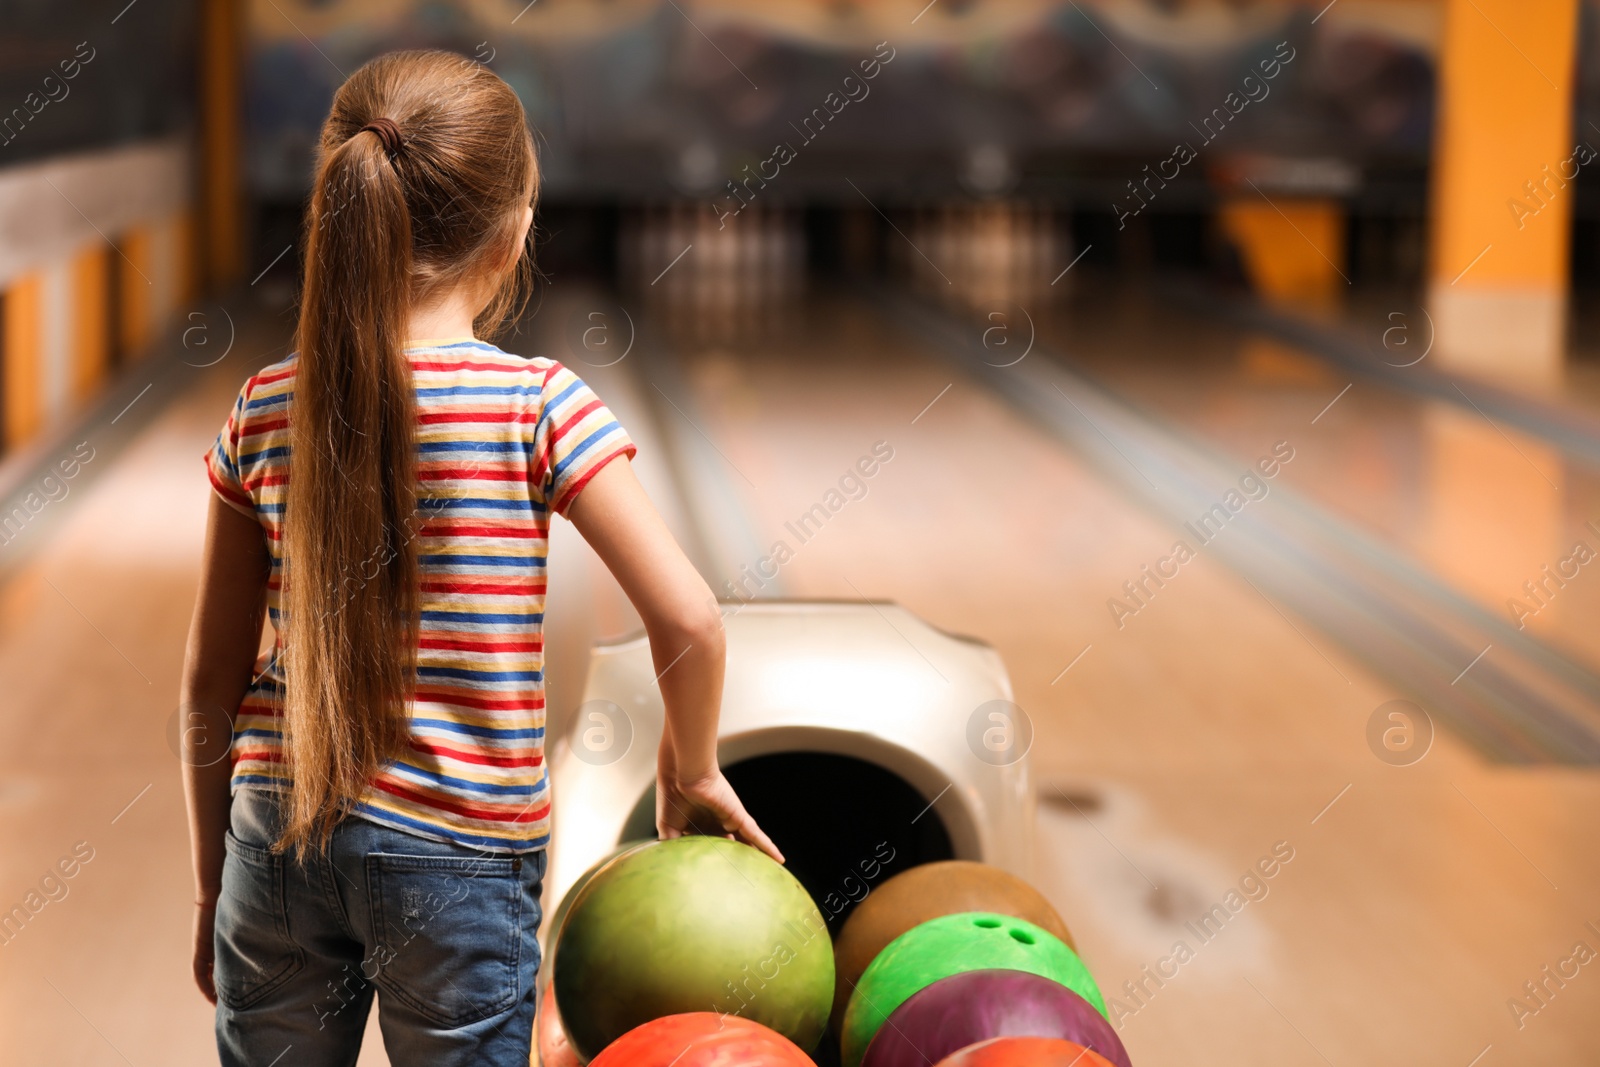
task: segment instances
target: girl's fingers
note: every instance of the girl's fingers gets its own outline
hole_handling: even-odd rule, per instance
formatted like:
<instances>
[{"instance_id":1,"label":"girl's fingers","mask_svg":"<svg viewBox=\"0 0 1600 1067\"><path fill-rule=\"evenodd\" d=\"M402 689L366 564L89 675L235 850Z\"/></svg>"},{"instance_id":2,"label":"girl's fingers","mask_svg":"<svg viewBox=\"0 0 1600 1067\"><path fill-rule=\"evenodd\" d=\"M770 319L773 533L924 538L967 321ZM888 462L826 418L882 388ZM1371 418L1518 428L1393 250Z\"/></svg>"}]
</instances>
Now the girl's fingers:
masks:
<instances>
[{"instance_id":1,"label":"girl's fingers","mask_svg":"<svg viewBox=\"0 0 1600 1067\"><path fill-rule=\"evenodd\" d=\"M210 966L197 966L195 970L196 983L203 996L214 1006L217 1002L211 970Z\"/></svg>"},{"instance_id":2,"label":"girl's fingers","mask_svg":"<svg viewBox=\"0 0 1600 1067\"><path fill-rule=\"evenodd\" d=\"M759 849L781 865L786 862L785 858L765 832L764 832L747 813L742 820L736 836L745 843Z\"/></svg>"},{"instance_id":3,"label":"girl's fingers","mask_svg":"<svg viewBox=\"0 0 1600 1067\"><path fill-rule=\"evenodd\" d=\"M727 837L758 849L778 863L785 864L787 859L724 783L724 791L712 791L707 795L685 800L694 811L711 817L708 821L714 821L724 832ZM659 826L658 835L662 841L682 836L689 831L673 826ZM678 814L684 814L680 808Z\"/></svg>"}]
</instances>

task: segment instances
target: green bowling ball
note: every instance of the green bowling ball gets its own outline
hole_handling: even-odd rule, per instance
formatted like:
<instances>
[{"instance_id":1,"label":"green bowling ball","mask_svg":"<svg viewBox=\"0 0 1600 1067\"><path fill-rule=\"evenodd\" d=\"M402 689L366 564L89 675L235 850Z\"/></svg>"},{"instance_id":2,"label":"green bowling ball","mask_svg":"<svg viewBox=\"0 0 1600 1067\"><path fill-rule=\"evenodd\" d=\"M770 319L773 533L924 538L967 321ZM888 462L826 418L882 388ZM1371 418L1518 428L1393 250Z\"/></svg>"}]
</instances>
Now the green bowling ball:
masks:
<instances>
[{"instance_id":1,"label":"green bowling ball","mask_svg":"<svg viewBox=\"0 0 1600 1067\"><path fill-rule=\"evenodd\" d=\"M918 991L945 977L970 971L997 968L1025 971L1056 981L1082 996L1104 1015L1106 1011L1104 1000L1090 973L1073 950L1058 938L1031 922L1005 915L983 912L964 912L936 918L913 927L888 944L863 972L844 1014L841 1038L843 1067L858 1067L873 1036L897 1007Z\"/></svg>"},{"instance_id":2,"label":"green bowling ball","mask_svg":"<svg viewBox=\"0 0 1600 1067\"><path fill-rule=\"evenodd\" d=\"M563 928L571 908L583 889L602 868L616 858L648 842L643 839L635 839L622 844L586 870L570 887L563 896L546 926L546 942L548 947L541 963L541 974L546 975L551 971Z\"/></svg>"},{"instance_id":3,"label":"green bowling ball","mask_svg":"<svg viewBox=\"0 0 1600 1067\"><path fill-rule=\"evenodd\" d=\"M688 836L639 846L602 865L577 896L566 915L553 966L556 1001L570 1041L586 1061L632 1028L666 1015L712 1011L734 1014L776 1030L807 1051L817 1044L827 1025L834 980L834 960L825 921L804 888L786 869L753 848L723 838Z\"/></svg>"}]
</instances>

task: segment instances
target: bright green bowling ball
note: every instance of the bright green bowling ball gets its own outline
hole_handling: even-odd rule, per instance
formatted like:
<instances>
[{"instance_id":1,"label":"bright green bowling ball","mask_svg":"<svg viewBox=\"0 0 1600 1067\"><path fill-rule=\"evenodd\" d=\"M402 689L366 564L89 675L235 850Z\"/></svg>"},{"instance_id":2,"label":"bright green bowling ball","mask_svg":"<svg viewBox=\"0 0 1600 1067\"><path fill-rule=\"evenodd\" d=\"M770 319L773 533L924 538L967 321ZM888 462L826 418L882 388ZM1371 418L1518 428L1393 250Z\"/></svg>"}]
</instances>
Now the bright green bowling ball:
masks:
<instances>
[{"instance_id":1,"label":"bright green bowling ball","mask_svg":"<svg viewBox=\"0 0 1600 1067\"><path fill-rule=\"evenodd\" d=\"M640 1024L671 1014L713 1011L735 1014L781 1033L803 1049L814 1048L827 1025L834 979L832 948L824 920L804 888L788 871L755 849L723 838L688 836L631 849L602 867L579 893L566 916L554 962L556 1000L570 1040L586 1060L598 1054L608 1043Z\"/></svg>"},{"instance_id":2,"label":"bright green bowling ball","mask_svg":"<svg viewBox=\"0 0 1600 1067\"><path fill-rule=\"evenodd\" d=\"M957 973L994 968L1026 971L1055 981L1078 993L1105 1015L1106 1007L1095 981L1074 951L1052 934L1025 920L995 913L967 912L940 917L911 928L884 948L863 973L849 1001L843 1022L842 1053L843 1067L858 1067L869 1043L891 1013L908 998L934 982Z\"/></svg>"}]
</instances>

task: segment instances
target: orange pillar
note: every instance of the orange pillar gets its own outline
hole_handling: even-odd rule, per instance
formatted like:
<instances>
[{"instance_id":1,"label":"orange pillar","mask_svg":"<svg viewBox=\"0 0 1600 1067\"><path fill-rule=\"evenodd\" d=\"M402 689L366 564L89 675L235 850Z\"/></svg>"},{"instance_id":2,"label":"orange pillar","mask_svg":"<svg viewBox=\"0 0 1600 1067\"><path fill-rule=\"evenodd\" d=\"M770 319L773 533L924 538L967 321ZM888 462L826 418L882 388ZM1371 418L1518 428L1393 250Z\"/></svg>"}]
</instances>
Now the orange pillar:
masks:
<instances>
[{"instance_id":1,"label":"orange pillar","mask_svg":"<svg viewBox=\"0 0 1600 1067\"><path fill-rule=\"evenodd\" d=\"M241 178L242 76L244 45L244 5L242 0L202 0L200 7L200 48L198 54L200 102L199 174L201 275L212 290L241 279L244 256L243 211Z\"/></svg>"},{"instance_id":2,"label":"orange pillar","mask_svg":"<svg viewBox=\"0 0 1600 1067\"><path fill-rule=\"evenodd\" d=\"M1442 365L1523 379L1551 380L1559 375L1564 342L1574 174L1600 150L1600 139L1573 130L1572 115L1578 23L1578 0L1445 0L1430 210L1431 224L1428 307L1437 329L1435 351Z\"/></svg>"}]
</instances>

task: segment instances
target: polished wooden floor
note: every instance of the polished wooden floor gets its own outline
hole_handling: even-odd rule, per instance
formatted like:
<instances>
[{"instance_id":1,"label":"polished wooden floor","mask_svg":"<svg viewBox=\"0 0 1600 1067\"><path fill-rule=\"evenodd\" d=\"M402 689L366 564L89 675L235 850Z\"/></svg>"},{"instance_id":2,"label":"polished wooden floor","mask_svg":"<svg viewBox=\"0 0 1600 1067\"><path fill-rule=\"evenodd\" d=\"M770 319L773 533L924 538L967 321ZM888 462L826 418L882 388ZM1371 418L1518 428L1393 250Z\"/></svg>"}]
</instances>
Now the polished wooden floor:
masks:
<instances>
[{"instance_id":1,"label":"polished wooden floor","mask_svg":"<svg viewBox=\"0 0 1600 1067\"><path fill-rule=\"evenodd\" d=\"M1382 763L1367 746L1368 717L1397 693L1202 553L1119 630L1104 603L1172 544L1173 536L993 397L947 371L854 304L824 305L777 339L680 347L702 431L724 455L760 540L775 540L880 439L895 456L780 572L788 595L893 598L942 628L980 636L999 648L1037 732L1033 755L1041 796L1039 883L1064 914L1105 993L1123 1003L1121 1033L1136 1063L1570 1065L1600 1063L1600 963L1590 962L1558 986L1541 972L1565 966L1578 942L1600 951L1600 777L1585 769L1489 765L1441 730L1423 760L1405 768ZM97 456L100 478L50 505L25 536L38 539L0 589L0 909L54 895L0 950L0 1064L171 1064L214 1063L209 1010L187 976L191 898L178 767L168 740L208 491L199 460L250 367L228 360L204 374L119 456ZM628 622L570 528L556 544L551 611L554 701L571 702L581 645ZM1192 930L1272 850L1292 855L1208 941ZM60 884L46 876L75 851L92 857ZM375 1031L361 1063L385 1062ZM1528 982L1547 982L1543 1006L1527 997ZM1192 950L1173 971L1175 942ZM1170 974L1158 988L1144 967ZM544 311L560 330L560 303Z\"/></svg>"}]
</instances>

